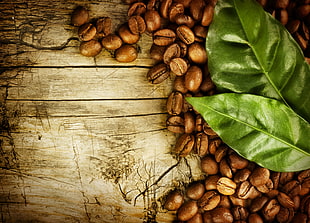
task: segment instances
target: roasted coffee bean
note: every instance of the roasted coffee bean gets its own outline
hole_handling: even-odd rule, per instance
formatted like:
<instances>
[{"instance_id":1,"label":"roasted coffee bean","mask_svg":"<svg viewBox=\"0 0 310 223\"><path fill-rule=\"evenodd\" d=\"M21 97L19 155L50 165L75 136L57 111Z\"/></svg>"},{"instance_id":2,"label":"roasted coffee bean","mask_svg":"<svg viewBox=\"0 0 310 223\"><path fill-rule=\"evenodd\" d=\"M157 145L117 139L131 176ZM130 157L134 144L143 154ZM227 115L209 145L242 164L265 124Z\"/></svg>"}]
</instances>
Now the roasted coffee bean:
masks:
<instances>
[{"instance_id":1,"label":"roasted coffee bean","mask_svg":"<svg viewBox=\"0 0 310 223\"><path fill-rule=\"evenodd\" d=\"M154 84L158 84L162 82L167 79L170 75L170 71L168 65L164 64L165 63L161 63L156 65L149 70L147 74L148 81Z\"/></svg>"},{"instance_id":2,"label":"roasted coffee bean","mask_svg":"<svg viewBox=\"0 0 310 223\"><path fill-rule=\"evenodd\" d=\"M205 192L205 188L204 184L203 184L199 182L196 182L192 184L186 189L186 193L187 197L193 200L197 200L201 198Z\"/></svg>"},{"instance_id":3,"label":"roasted coffee bean","mask_svg":"<svg viewBox=\"0 0 310 223\"><path fill-rule=\"evenodd\" d=\"M201 168L203 172L208 174L209 175L217 174L219 170L218 165L214 158L212 156L208 155L204 157L201 160Z\"/></svg>"},{"instance_id":4,"label":"roasted coffee bean","mask_svg":"<svg viewBox=\"0 0 310 223\"><path fill-rule=\"evenodd\" d=\"M194 30L195 37L196 36L200 38L205 39L207 36L208 32L208 28L200 25L196 25L193 30Z\"/></svg>"},{"instance_id":5,"label":"roasted coffee bean","mask_svg":"<svg viewBox=\"0 0 310 223\"><path fill-rule=\"evenodd\" d=\"M294 196L298 195L301 190L301 186L299 182L297 180L294 180L287 182L281 189L284 193L289 194L292 196Z\"/></svg>"},{"instance_id":6,"label":"roasted coffee bean","mask_svg":"<svg viewBox=\"0 0 310 223\"><path fill-rule=\"evenodd\" d=\"M235 193L235 190L237 186L235 182L234 182L229 178L225 177L221 177L217 182L217 189L219 192L220 193L224 195L231 195Z\"/></svg>"},{"instance_id":7,"label":"roasted coffee bean","mask_svg":"<svg viewBox=\"0 0 310 223\"><path fill-rule=\"evenodd\" d=\"M163 58L164 63L169 64L170 64L170 63L173 58L177 58L180 57L180 48L178 44L176 43L172 43L174 44L169 45L166 49L164 53Z\"/></svg>"},{"instance_id":8,"label":"roasted coffee bean","mask_svg":"<svg viewBox=\"0 0 310 223\"><path fill-rule=\"evenodd\" d=\"M185 132L184 125L184 119L182 117L175 115L176 116L171 116L168 118L166 123L167 127L168 130L175 133L183 133Z\"/></svg>"},{"instance_id":9,"label":"roasted coffee bean","mask_svg":"<svg viewBox=\"0 0 310 223\"><path fill-rule=\"evenodd\" d=\"M176 58L171 59L170 64L169 62L170 69L175 75L180 76L184 75L187 71L188 69L188 65L187 61L182 58L178 57Z\"/></svg>"},{"instance_id":10,"label":"roasted coffee bean","mask_svg":"<svg viewBox=\"0 0 310 223\"><path fill-rule=\"evenodd\" d=\"M202 13L201 25L205 26L209 26L212 21L214 13L214 6L210 4L208 4L204 9Z\"/></svg>"},{"instance_id":11,"label":"roasted coffee bean","mask_svg":"<svg viewBox=\"0 0 310 223\"><path fill-rule=\"evenodd\" d=\"M103 17L105 18L101 18L97 19L96 24L97 35L99 35L99 39L100 38L110 35L112 32L112 22L111 18L107 17Z\"/></svg>"},{"instance_id":12,"label":"roasted coffee bean","mask_svg":"<svg viewBox=\"0 0 310 223\"><path fill-rule=\"evenodd\" d=\"M304 180L309 179L310 179L310 169L306 169L308 170L301 171L298 175L298 180L301 184Z\"/></svg>"},{"instance_id":13,"label":"roasted coffee bean","mask_svg":"<svg viewBox=\"0 0 310 223\"><path fill-rule=\"evenodd\" d=\"M176 17L177 15L185 13L184 12L184 8L183 4L177 3L172 3L172 4L169 9L169 18L170 22L174 22L173 23L176 21Z\"/></svg>"},{"instance_id":14,"label":"roasted coffee bean","mask_svg":"<svg viewBox=\"0 0 310 223\"><path fill-rule=\"evenodd\" d=\"M244 199L253 199L260 195L260 192L256 190L254 186L248 181L243 181L239 186L237 192L238 197Z\"/></svg>"},{"instance_id":15,"label":"roasted coffee bean","mask_svg":"<svg viewBox=\"0 0 310 223\"><path fill-rule=\"evenodd\" d=\"M174 0L174 2L182 4L184 7L184 8L188 8L189 7L192 0Z\"/></svg>"},{"instance_id":16,"label":"roasted coffee bean","mask_svg":"<svg viewBox=\"0 0 310 223\"><path fill-rule=\"evenodd\" d=\"M195 117L193 113L189 111L184 113L184 123L185 133L192 133L195 129Z\"/></svg>"},{"instance_id":17,"label":"roasted coffee bean","mask_svg":"<svg viewBox=\"0 0 310 223\"><path fill-rule=\"evenodd\" d=\"M216 190L217 188L217 182L220 178L220 176L218 175L209 175L205 180L205 186L206 190Z\"/></svg>"},{"instance_id":18,"label":"roasted coffee bean","mask_svg":"<svg viewBox=\"0 0 310 223\"><path fill-rule=\"evenodd\" d=\"M252 173L249 178L250 181L252 185L257 186L263 185L267 183L270 176L270 172L267 168L257 167Z\"/></svg>"},{"instance_id":19,"label":"roasted coffee bean","mask_svg":"<svg viewBox=\"0 0 310 223\"><path fill-rule=\"evenodd\" d=\"M175 20L176 24L181 25L185 25L190 28L194 27L195 23L195 20L190 16L185 14L179 14L175 16Z\"/></svg>"},{"instance_id":20,"label":"roasted coffee bean","mask_svg":"<svg viewBox=\"0 0 310 223\"><path fill-rule=\"evenodd\" d=\"M282 192L279 192L278 196L277 194L277 198L279 202L283 207L290 208L294 208L294 202L289 196Z\"/></svg>"},{"instance_id":21,"label":"roasted coffee bean","mask_svg":"<svg viewBox=\"0 0 310 223\"><path fill-rule=\"evenodd\" d=\"M266 195L270 198L276 198L276 197L279 193L279 191L274 189L272 190L270 190Z\"/></svg>"},{"instance_id":22,"label":"roasted coffee bean","mask_svg":"<svg viewBox=\"0 0 310 223\"><path fill-rule=\"evenodd\" d=\"M302 198L300 205L301 211L302 212L306 214L307 214L308 218L310 218L310 196L309 194L307 195L306 196Z\"/></svg>"},{"instance_id":23,"label":"roasted coffee bean","mask_svg":"<svg viewBox=\"0 0 310 223\"><path fill-rule=\"evenodd\" d=\"M222 207L229 208L230 210L231 206L231 203L229 197L230 196L222 195L221 196L221 200L218 206L218 207Z\"/></svg>"},{"instance_id":24,"label":"roasted coffee bean","mask_svg":"<svg viewBox=\"0 0 310 223\"><path fill-rule=\"evenodd\" d=\"M73 12L71 18L71 24L74 26L80 26L88 22L89 18L89 14L88 10L84 7L82 6L78 6Z\"/></svg>"},{"instance_id":25,"label":"roasted coffee bean","mask_svg":"<svg viewBox=\"0 0 310 223\"><path fill-rule=\"evenodd\" d=\"M279 212L280 210L280 206L277 200L276 199L272 199L268 201L263 208L262 211L264 218L268 221L272 221L276 216Z\"/></svg>"},{"instance_id":26,"label":"roasted coffee bean","mask_svg":"<svg viewBox=\"0 0 310 223\"><path fill-rule=\"evenodd\" d=\"M89 40L91 41L83 42L81 43L79 49L81 54L88 57L92 57L96 56L100 53L102 49L102 45L96 40Z\"/></svg>"},{"instance_id":27,"label":"roasted coffee bean","mask_svg":"<svg viewBox=\"0 0 310 223\"><path fill-rule=\"evenodd\" d=\"M280 223L287 223L291 222L294 216L294 209L292 208L288 208L280 207L280 210L276 217L277 221Z\"/></svg>"},{"instance_id":28,"label":"roasted coffee bean","mask_svg":"<svg viewBox=\"0 0 310 223\"><path fill-rule=\"evenodd\" d=\"M150 49L150 57L155 60L158 61L162 61L163 59L163 55L165 51L166 47L164 46L159 46L155 44L152 44L151 48Z\"/></svg>"},{"instance_id":29,"label":"roasted coffee bean","mask_svg":"<svg viewBox=\"0 0 310 223\"><path fill-rule=\"evenodd\" d=\"M175 150L176 154L178 154L179 157L184 157L188 155L192 150L194 148L195 138L193 135L189 134L182 134L178 139L175 146Z\"/></svg>"},{"instance_id":30,"label":"roasted coffee bean","mask_svg":"<svg viewBox=\"0 0 310 223\"><path fill-rule=\"evenodd\" d=\"M260 211L263 207L268 201L269 200L268 197L264 196L260 196L262 197L258 197L254 199L253 200L251 203L250 209L249 207L250 212L254 213Z\"/></svg>"},{"instance_id":31,"label":"roasted coffee bean","mask_svg":"<svg viewBox=\"0 0 310 223\"><path fill-rule=\"evenodd\" d=\"M120 62L126 62L124 63L135 61L138 55L137 49L134 46L130 45L123 45L115 51L115 59Z\"/></svg>"},{"instance_id":32,"label":"roasted coffee bean","mask_svg":"<svg viewBox=\"0 0 310 223\"><path fill-rule=\"evenodd\" d=\"M167 108L168 114L173 115L179 115L182 111L183 106L183 102L184 98L182 93L175 91L173 91L169 96L167 100Z\"/></svg>"},{"instance_id":33,"label":"roasted coffee bean","mask_svg":"<svg viewBox=\"0 0 310 223\"><path fill-rule=\"evenodd\" d=\"M146 25L144 19L139 15L134 15L136 16L131 16L128 20L128 24L130 31L134 34L140 34L144 33L146 29Z\"/></svg>"},{"instance_id":34,"label":"roasted coffee bean","mask_svg":"<svg viewBox=\"0 0 310 223\"><path fill-rule=\"evenodd\" d=\"M303 38L302 35L301 35L297 32L296 32L293 34L294 38L301 48L302 50L306 50L306 49L308 45L308 41Z\"/></svg>"},{"instance_id":35,"label":"roasted coffee bean","mask_svg":"<svg viewBox=\"0 0 310 223\"><path fill-rule=\"evenodd\" d=\"M217 138L218 139L215 139L211 140L209 146L209 150L210 154L213 154L214 156L216 149L217 151L218 146L223 142L221 140Z\"/></svg>"},{"instance_id":36,"label":"roasted coffee bean","mask_svg":"<svg viewBox=\"0 0 310 223\"><path fill-rule=\"evenodd\" d=\"M188 44L188 45L193 43L195 39L195 36L193 32L189 27L185 25L180 25L182 26L179 26L176 30L177 35L181 41L182 40L184 43Z\"/></svg>"},{"instance_id":37,"label":"roasted coffee bean","mask_svg":"<svg viewBox=\"0 0 310 223\"><path fill-rule=\"evenodd\" d=\"M118 35L114 34L110 34L110 35L104 37L101 42L104 48L108 50L115 50L121 47L122 43L122 41L120 37Z\"/></svg>"},{"instance_id":38,"label":"roasted coffee bean","mask_svg":"<svg viewBox=\"0 0 310 223\"><path fill-rule=\"evenodd\" d=\"M134 15L141 15L145 13L146 11L146 5L142 2L136 2L132 4L128 10L128 14L127 12L128 17L130 17Z\"/></svg>"},{"instance_id":39,"label":"roasted coffee bean","mask_svg":"<svg viewBox=\"0 0 310 223\"><path fill-rule=\"evenodd\" d=\"M189 7L190 7L190 13L194 20L199 21L202 19L203 12L204 6L205 8L205 4L204 0L192 0Z\"/></svg>"},{"instance_id":40,"label":"roasted coffee bean","mask_svg":"<svg viewBox=\"0 0 310 223\"><path fill-rule=\"evenodd\" d=\"M184 99L183 110L184 113L189 111L193 111L192 105L190 104L185 100ZM185 98L190 97L192 97L192 94L188 93L187 92L184 96Z\"/></svg>"},{"instance_id":41,"label":"roasted coffee bean","mask_svg":"<svg viewBox=\"0 0 310 223\"><path fill-rule=\"evenodd\" d=\"M220 195L215 191L207 191L198 201L198 207L202 210L204 211L208 211L213 209L217 207L220 202Z\"/></svg>"},{"instance_id":42,"label":"roasted coffee bean","mask_svg":"<svg viewBox=\"0 0 310 223\"><path fill-rule=\"evenodd\" d=\"M247 161L249 160L247 160L236 153L233 153L229 155L229 162L231 167L235 169L242 169L246 168L249 162Z\"/></svg>"},{"instance_id":43,"label":"roasted coffee bean","mask_svg":"<svg viewBox=\"0 0 310 223\"><path fill-rule=\"evenodd\" d=\"M161 20L160 16L158 12L154 10L148 10L145 14L144 16L146 25L146 29L148 32L152 32L158 30L160 28L161 24Z\"/></svg>"},{"instance_id":44,"label":"roasted coffee bean","mask_svg":"<svg viewBox=\"0 0 310 223\"><path fill-rule=\"evenodd\" d=\"M80 40L83 41L89 41L93 39L95 37L96 33L96 27L94 26L90 23L87 23L79 27L78 34Z\"/></svg>"},{"instance_id":45,"label":"roasted coffee bean","mask_svg":"<svg viewBox=\"0 0 310 223\"><path fill-rule=\"evenodd\" d=\"M267 183L263 185L257 186L256 187L257 190L263 193L269 193L272 189L273 191L274 186L273 188L273 181L270 179L268 179Z\"/></svg>"},{"instance_id":46,"label":"roasted coffee bean","mask_svg":"<svg viewBox=\"0 0 310 223\"><path fill-rule=\"evenodd\" d=\"M195 137L196 141L195 146L196 144L196 151L198 155L198 156L202 157L208 154L208 149L209 145L208 147L209 142L208 137L207 135L201 132L199 133L197 133Z\"/></svg>"},{"instance_id":47,"label":"roasted coffee bean","mask_svg":"<svg viewBox=\"0 0 310 223\"><path fill-rule=\"evenodd\" d=\"M214 155L215 157L216 162L220 162L226 155L228 150L228 147L224 145L220 146L219 147L216 151Z\"/></svg>"},{"instance_id":48,"label":"roasted coffee bean","mask_svg":"<svg viewBox=\"0 0 310 223\"><path fill-rule=\"evenodd\" d=\"M229 178L232 178L233 174L231 169L226 160L227 159L223 159L220 161L219 168L220 172L222 176L225 176Z\"/></svg>"},{"instance_id":49,"label":"roasted coffee bean","mask_svg":"<svg viewBox=\"0 0 310 223\"><path fill-rule=\"evenodd\" d=\"M249 215L248 220L249 223L264 223L263 219L262 218L259 214L255 213L253 213Z\"/></svg>"},{"instance_id":50,"label":"roasted coffee bean","mask_svg":"<svg viewBox=\"0 0 310 223\"><path fill-rule=\"evenodd\" d=\"M128 23L124 23L126 24L121 25L118 31L119 35L123 41L125 43L130 44L134 44L138 42L140 38L140 35L138 34L133 34L130 30L128 26Z\"/></svg>"},{"instance_id":51,"label":"roasted coffee bean","mask_svg":"<svg viewBox=\"0 0 310 223\"><path fill-rule=\"evenodd\" d=\"M290 20L286 25L287 30L292 34L296 32L297 31L299 27L301 22L299 21L301 20L296 19L294 20Z\"/></svg>"},{"instance_id":52,"label":"roasted coffee bean","mask_svg":"<svg viewBox=\"0 0 310 223\"><path fill-rule=\"evenodd\" d=\"M308 218L306 214L301 213L297 213L296 216L295 214L292 220L292 223L308 223L307 220Z\"/></svg>"},{"instance_id":53,"label":"roasted coffee bean","mask_svg":"<svg viewBox=\"0 0 310 223\"><path fill-rule=\"evenodd\" d=\"M251 171L249 169L245 168L243 169L241 169L236 172L234 176L234 182L238 183L237 184L241 182L243 182L247 180L251 173Z\"/></svg>"},{"instance_id":54,"label":"roasted coffee bean","mask_svg":"<svg viewBox=\"0 0 310 223\"><path fill-rule=\"evenodd\" d=\"M183 42L179 40L175 42L180 46L180 57L187 61L187 62L189 61L185 58L184 58L187 54L187 45Z\"/></svg>"},{"instance_id":55,"label":"roasted coffee bean","mask_svg":"<svg viewBox=\"0 0 310 223\"><path fill-rule=\"evenodd\" d=\"M310 11L310 5L308 4L303 4L305 5L300 5L300 6L296 8L296 15L300 18L302 19L309 15Z\"/></svg>"},{"instance_id":56,"label":"roasted coffee bean","mask_svg":"<svg viewBox=\"0 0 310 223\"><path fill-rule=\"evenodd\" d=\"M173 85L174 83L174 90L178 91L184 94L188 92L188 90L185 86L185 80L184 76L176 76Z\"/></svg>"},{"instance_id":57,"label":"roasted coffee bean","mask_svg":"<svg viewBox=\"0 0 310 223\"><path fill-rule=\"evenodd\" d=\"M193 63L202 64L206 63L207 61L207 54L205 48L202 44L198 43L193 43L193 44L189 46L188 51L188 56L189 60L193 62Z\"/></svg>"},{"instance_id":58,"label":"roasted coffee bean","mask_svg":"<svg viewBox=\"0 0 310 223\"><path fill-rule=\"evenodd\" d=\"M182 204L180 208L178 209L177 214L178 220L182 221L186 221L189 220L198 213L198 206L196 201L190 200Z\"/></svg>"},{"instance_id":59,"label":"roasted coffee bean","mask_svg":"<svg viewBox=\"0 0 310 223\"><path fill-rule=\"evenodd\" d=\"M203 124L203 132L210 136L217 136L216 132L214 132L206 122Z\"/></svg>"},{"instance_id":60,"label":"roasted coffee bean","mask_svg":"<svg viewBox=\"0 0 310 223\"><path fill-rule=\"evenodd\" d=\"M192 218L185 222L188 223L204 223L203 219L202 214L198 212L197 214L192 217Z\"/></svg>"},{"instance_id":61,"label":"roasted coffee bean","mask_svg":"<svg viewBox=\"0 0 310 223\"><path fill-rule=\"evenodd\" d=\"M182 193L180 191L176 190L171 192L170 192L167 197L164 206L164 208L171 211L174 211L180 208L184 201L184 197Z\"/></svg>"},{"instance_id":62,"label":"roasted coffee bean","mask_svg":"<svg viewBox=\"0 0 310 223\"><path fill-rule=\"evenodd\" d=\"M283 185L292 180L294 176L294 173L292 172L282 172L280 175L279 183Z\"/></svg>"},{"instance_id":63,"label":"roasted coffee bean","mask_svg":"<svg viewBox=\"0 0 310 223\"><path fill-rule=\"evenodd\" d=\"M230 209L223 207L218 207L211 211L210 211L212 219L212 223L232 223L234 220L233 216L230 210Z\"/></svg>"},{"instance_id":64,"label":"roasted coffee bean","mask_svg":"<svg viewBox=\"0 0 310 223\"><path fill-rule=\"evenodd\" d=\"M193 65L194 66L189 67L185 75L185 85L188 90L194 92L196 92L199 88L202 82L202 73L201 69L197 66Z\"/></svg>"},{"instance_id":65,"label":"roasted coffee bean","mask_svg":"<svg viewBox=\"0 0 310 223\"><path fill-rule=\"evenodd\" d=\"M153 40L156 45L162 46L166 46L171 44L175 41L176 37L176 34L170 29L161 29L155 32L154 32L153 36Z\"/></svg>"},{"instance_id":66,"label":"roasted coffee bean","mask_svg":"<svg viewBox=\"0 0 310 223\"><path fill-rule=\"evenodd\" d=\"M234 195L230 195L229 198L233 206L238 206L247 207L249 203L248 201L251 201L249 200L243 199L236 197L235 193Z\"/></svg>"},{"instance_id":67,"label":"roasted coffee bean","mask_svg":"<svg viewBox=\"0 0 310 223\"><path fill-rule=\"evenodd\" d=\"M162 1L161 2L160 7L159 9L160 13L163 18L168 19L168 17L169 9L172 4L172 0L164 0Z\"/></svg>"},{"instance_id":68,"label":"roasted coffee bean","mask_svg":"<svg viewBox=\"0 0 310 223\"><path fill-rule=\"evenodd\" d=\"M246 220L248 217L249 213L247 209L245 207L241 206L236 206L232 208L232 214L234 218L234 220Z\"/></svg>"}]
</instances>

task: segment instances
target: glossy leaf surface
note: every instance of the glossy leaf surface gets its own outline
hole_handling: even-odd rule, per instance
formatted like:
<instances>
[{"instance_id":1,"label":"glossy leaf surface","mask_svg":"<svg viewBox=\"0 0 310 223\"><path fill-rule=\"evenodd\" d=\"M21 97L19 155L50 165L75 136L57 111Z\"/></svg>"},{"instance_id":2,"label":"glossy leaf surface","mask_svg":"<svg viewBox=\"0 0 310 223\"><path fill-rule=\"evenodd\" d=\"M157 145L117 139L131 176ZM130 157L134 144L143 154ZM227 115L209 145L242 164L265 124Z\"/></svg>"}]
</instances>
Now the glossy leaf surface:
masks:
<instances>
[{"instance_id":1,"label":"glossy leaf surface","mask_svg":"<svg viewBox=\"0 0 310 223\"><path fill-rule=\"evenodd\" d=\"M310 168L310 124L281 102L274 99L248 94L224 93L218 95L202 97L190 97L186 99L204 118L210 126L221 138L224 142L242 156L257 163L262 166L275 171L284 172L297 171Z\"/></svg>"},{"instance_id":2,"label":"glossy leaf surface","mask_svg":"<svg viewBox=\"0 0 310 223\"><path fill-rule=\"evenodd\" d=\"M212 24L210 26L206 43L206 47L209 58L209 67L212 79L220 91L231 91L241 93L248 93L266 96L272 98L282 101L290 107L309 122L310 118L310 66L305 61L301 49L284 27L268 13L264 11L260 5L254 0L218 0Z\"/></svg>"}]
</instances>

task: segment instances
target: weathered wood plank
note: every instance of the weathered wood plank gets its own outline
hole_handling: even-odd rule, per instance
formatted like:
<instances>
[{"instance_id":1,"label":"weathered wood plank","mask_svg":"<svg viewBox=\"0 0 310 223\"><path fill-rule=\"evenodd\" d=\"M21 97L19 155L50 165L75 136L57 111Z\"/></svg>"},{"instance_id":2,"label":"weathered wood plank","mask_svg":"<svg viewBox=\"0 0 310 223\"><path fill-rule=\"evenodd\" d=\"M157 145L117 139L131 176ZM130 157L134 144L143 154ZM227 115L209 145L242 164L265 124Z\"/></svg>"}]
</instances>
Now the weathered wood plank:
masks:
<instances>
[{"instance_id":1,"label":"weathered wood plank","mask_svg":"<svg viewBox=\"0 0 310 223\"><path fill-rule=\"evenodd\" d=\"M104 68L98 67L94 68L32 68L20 70L13 70L5 71L4 75L13 78L0 80L11 87L9 89L8 99L21 99L44 100L81 100L85 99L89 100L98 99L113 99L166 98L171 90L172 81L167 79L165 83L158 85L153 85L148 82L146 76L148 68Z\"/></svg>"},{"instance_id":2,"label":"weathered wood plank","mask_svg":"<svg viewBox=\"0 0 310 223\"><path fill-rule=\"evenodd\" d=\"M137 60L131 63L120 63L113 59L113 52L109 52L105 50L95 58L91 58L85 57L79 54L78 49L80 42L77 35L77 28L70 25L70 17L72 12L77 5L83 5L89 9L91 19L108 16L112 18L113 26L113 31L116 32L118 27L123 23L126 22L128 6L124 4L119 0L86 2L82 1L52 1L47 0L41 1L28 0L27 2L19 1L0 3L0 15L3 21L0 25L1 34L0 41L0 64L2 67L19 66L92 66L96 65L100 66L113 65L117 66L138 65L149 66L154 64L154 61L149 58L149 50L152 42L150 34L142 34L140 41L136 45L139 50L139 55Z\"/></svg>"}]
</instances>

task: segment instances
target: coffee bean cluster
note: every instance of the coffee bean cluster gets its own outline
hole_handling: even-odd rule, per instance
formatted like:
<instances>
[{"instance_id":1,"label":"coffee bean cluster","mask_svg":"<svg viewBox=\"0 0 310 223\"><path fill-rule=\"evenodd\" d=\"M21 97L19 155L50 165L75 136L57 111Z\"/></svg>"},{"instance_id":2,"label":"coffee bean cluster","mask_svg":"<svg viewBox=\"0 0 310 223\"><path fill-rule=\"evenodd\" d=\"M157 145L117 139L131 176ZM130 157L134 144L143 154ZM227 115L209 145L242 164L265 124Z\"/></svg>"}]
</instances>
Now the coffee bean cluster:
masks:
<instances>
[{"instance_id":1,"label":"coffee bean cluster","mask_svg":"<svg viewBox=\"0 0 310 223\"><path fill-rule=\"evenodd\" d=\"M185 101L185 97L214 95L216 91L208 70L205 43L209 26L212 21L216 0L165 0L129 1L128 20L129 31L141 34L144 30L152 35L153 43L150 50L150 57L157 62L147 73L147 79L154 84L160 84L168 78L174 79L173 90L167 98L167 111L169 115L167 121L167 130L180 135L173 151L181 158L193 153L201 158L201 170L206 175L205 179L198 182L194 182L184 189L177 189L168 194L164 203L164 208L170 211L176 211L176 222L212 223L219 222L248 222L252 223L267 222L308 222L310 218L310 170L293 173L281 173L271 171L241 157L224 143L196 111ZM308 0L259 0L260 4L286 27L300 46L306 58L310 56L309 42L310 6Z\"/></svg>"},{"instance_id":2,"label":"coffee bean cluster","mask_svg":"<svg viewBox=\"0 0 310 223\"><path fill-rule=\"evenodd\" d=\"M79 49L80 53L85 56L90 57L94 57L98 55L104 47L107 50L114 52L115 59L120 62L132 62L137 58L138 54L136 47L133 44L137 43L140 37L139 33L132 33L126 24L119 27L118 33L112 33L112 21L110 17L104 17L96 19L92 21L89 20L89 12L86 8L82 6L78 6L73 12L71 18L71 24L79 27L78 32L78 36L80 41L81 41Z\"/></svg>"}]
</instances>

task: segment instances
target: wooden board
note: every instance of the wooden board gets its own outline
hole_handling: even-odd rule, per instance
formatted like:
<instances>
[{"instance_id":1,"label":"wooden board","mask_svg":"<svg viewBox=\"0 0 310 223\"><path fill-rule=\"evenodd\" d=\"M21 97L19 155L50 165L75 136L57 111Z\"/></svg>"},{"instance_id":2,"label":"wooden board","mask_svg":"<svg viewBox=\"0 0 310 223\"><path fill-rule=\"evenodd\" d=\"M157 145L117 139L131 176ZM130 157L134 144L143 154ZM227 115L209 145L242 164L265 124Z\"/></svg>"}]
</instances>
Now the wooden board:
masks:
<instances>
[{"instance_id":1,"label":"wooden board","mask_svg":"<svg viewBox=\"0 0 310 223\"><path fill-rule=\"evenodd\" d=\"M55 1L18 0L0 2L0 66L0 186L0 222L172 222L176 213L166 211L162 208L163 196L174 187L182 187L191 181L199 179L203 176L198 168L199 159L194 155L180 161L173 155L173 149L178 136L166 130L166 99L172 89L172 80L168 80L160 85L152 85L145 80L148 69L154 64L148 54L152 39L149 34L143 34L137 45L139 49L139 58L131 63L119 63L114 60L112 52L105 51L95 58L82 57L78 52L77 28L70 26L70 14L77 5L83 5L90 9L92 18L107 16L112 17L114 30L126 20L127 5L118 0L74 1L57 0Z\"/></svg>"}]
</instances>

